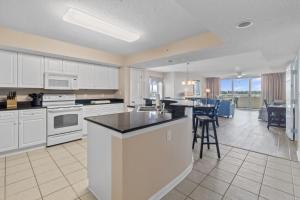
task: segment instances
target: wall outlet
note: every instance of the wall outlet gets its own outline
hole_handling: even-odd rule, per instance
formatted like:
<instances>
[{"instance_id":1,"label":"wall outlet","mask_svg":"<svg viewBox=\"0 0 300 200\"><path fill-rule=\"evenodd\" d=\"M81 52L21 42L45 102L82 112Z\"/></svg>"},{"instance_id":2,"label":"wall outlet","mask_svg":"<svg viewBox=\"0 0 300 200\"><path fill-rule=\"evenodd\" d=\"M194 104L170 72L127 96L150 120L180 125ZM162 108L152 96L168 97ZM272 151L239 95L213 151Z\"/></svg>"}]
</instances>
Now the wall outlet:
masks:
<instances>
[{"instance_id":1,"label":"wall outlet","mask_svg":"<svg viewBox=\"0 0 300 200\"><path fill-rule=\"evenodd\" d=\"M167 132L167 142L171 141L172 139L172 132L173 131L169 130Z\"/></svg>"}]
</instances>

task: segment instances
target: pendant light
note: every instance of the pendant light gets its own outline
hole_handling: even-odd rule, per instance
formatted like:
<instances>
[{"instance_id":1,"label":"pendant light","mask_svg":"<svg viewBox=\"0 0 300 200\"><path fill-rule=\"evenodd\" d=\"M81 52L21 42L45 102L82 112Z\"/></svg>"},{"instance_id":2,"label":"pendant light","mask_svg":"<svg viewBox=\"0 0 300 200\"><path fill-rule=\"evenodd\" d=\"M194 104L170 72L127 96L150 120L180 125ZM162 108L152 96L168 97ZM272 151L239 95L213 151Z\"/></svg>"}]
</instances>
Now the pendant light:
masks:
<instances>
[{"instance_id":1,"label":"pendant light","mask_svg":"<svg viewBox=\"0 0 300 200\"><path fill-rule=\"evenodd\" d=\"M195 83L195 81L191 80L189 80L189 73L188 69L189 65L189 62L187 62L186 71L186 78L183 82L182 80L182 85L194 85Z\"/></svg>"}]
</instances>

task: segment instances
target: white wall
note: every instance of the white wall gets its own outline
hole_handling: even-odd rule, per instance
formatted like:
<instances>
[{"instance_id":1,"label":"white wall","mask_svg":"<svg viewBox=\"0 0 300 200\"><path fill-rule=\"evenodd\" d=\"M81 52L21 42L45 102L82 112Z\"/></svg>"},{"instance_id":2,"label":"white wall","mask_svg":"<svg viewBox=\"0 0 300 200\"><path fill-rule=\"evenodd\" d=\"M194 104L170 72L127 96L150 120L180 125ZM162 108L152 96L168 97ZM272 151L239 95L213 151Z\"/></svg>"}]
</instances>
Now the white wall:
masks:
<instances>
[{"instance_id":1,"label":"white wall","mask_svg":"<svg viewBox=\"0 0 300 200\"><path fill-rule=\"evenodd\" d=\"M164 83L165 97L178 98L182 98L184 95L186 91L193 91L193 90L192 86L186 86L182 85L182 81L186 80L186 73L180 72L167 72L169 73L164 73ZM193 73L189 74L189 79L194 80L198 80L201 82L202 90L202 95L205 95L204 91L205 91L206 86L206 82L205 77L204 77L199 73Z\"/></svg>"}]
</instances>

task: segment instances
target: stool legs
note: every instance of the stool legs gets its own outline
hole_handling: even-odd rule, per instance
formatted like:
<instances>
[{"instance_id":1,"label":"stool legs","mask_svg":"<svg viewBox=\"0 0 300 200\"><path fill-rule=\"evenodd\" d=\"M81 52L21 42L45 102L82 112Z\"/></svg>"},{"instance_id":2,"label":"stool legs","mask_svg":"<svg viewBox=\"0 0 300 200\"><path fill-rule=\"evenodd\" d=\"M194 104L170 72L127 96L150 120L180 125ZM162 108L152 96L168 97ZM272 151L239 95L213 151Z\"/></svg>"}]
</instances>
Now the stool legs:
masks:
<instances>
[{"instance_id":1,"label":"stool legs","mask_svg":"<svg viewBox=\"0 0 300 200\"><path fill-rule=\"evenodd\" d=\"M194 131L193 144L192 149L194 149L195 144L197 141L197 129L199 121L196 117L193 121L194 125Z\"/></svg>"},{"instance_id":2,"label":"stool legs","mask_svg":"<svg viewBox=\"0 0 300 200\"><path fill-rule=\"evenodd\" d=\"M204 140L205 136L205 132L206 122L202 122L202 128L201 141L200 154L200 158L202 158L203 150Z\"/></svg>"},{"instance_id":3,"label":"stool legs","mask_svg":"<svg viewBox=\"0 0 300 200\"><path fill-rule=\"evenodd\" d=\"M217 150L218 158L220 159L221 156L220 155L219 145L218 140L216 129L216 125L215 122L211 122L213 123L213 128L215 141Z\"/></svg>"},{"instance_id":4,"label":"stool legs","mask_svg":"<svg viewBox=\"0 0 300 200\"><path fill-rule=\"evenodd\" d=\"M209 135L209 122L205 123L206 125L206 132L207 142L207 146L209 150L210 148Z\"/></svg>"}]
</instances>

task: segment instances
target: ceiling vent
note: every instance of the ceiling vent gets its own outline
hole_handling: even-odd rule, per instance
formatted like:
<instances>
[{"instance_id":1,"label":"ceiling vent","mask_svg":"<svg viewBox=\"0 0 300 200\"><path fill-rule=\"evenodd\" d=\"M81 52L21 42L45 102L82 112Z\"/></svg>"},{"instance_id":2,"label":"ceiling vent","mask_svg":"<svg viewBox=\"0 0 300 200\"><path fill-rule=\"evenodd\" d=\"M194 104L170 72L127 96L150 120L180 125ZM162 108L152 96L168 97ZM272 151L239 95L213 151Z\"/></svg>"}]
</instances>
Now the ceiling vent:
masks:
<instances>
[{"instance_id":1,"label":"ceiling vent","mask_svg":"<svg viewBox=\"0 0 300 200\"><path fill-rule=\"evenodd\" d=\"M239 29L247 28L253 25L253 22L249 20L245 21L243 21L239 23L236 27Z\"/></svg>"}]
</instances>

